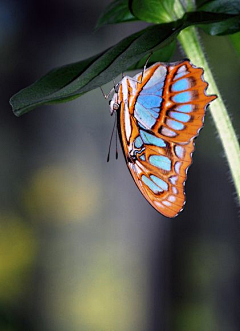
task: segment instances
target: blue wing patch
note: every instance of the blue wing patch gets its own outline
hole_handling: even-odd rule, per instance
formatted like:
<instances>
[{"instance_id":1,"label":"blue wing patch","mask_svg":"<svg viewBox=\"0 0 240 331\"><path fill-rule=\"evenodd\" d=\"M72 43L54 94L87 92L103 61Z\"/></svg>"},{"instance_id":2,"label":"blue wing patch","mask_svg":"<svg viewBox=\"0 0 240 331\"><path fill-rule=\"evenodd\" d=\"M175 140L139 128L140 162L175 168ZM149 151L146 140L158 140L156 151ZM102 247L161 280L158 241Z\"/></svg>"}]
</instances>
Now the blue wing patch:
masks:
<instances>
[{"instance_id":1,"label":"blue wing patch","mask_svg":"<svg viewBox=\"0 0 240 331\"><path fill-rule=\"evenodd\" d=\"M155 184L154 184L152 180L151 180L147 177L145 175L141 175L143 176L141 177L143 182L144 182L144 184L148 186L151 190L153 192L156 194L157 194L163 191L162 189Z\"/></svg>"},{"instance_id":2,"label":"blue wing patch","mask_svg":"<svg viewBox=\"0 0 240 331\"><path fill-rule=\"evenodd\" d=\"M191 116L187 114L177 112L173 111L170 111L169 113L170 117L177 120L185 123L189 121L191 118Z\"/></svg>"},{"instance_id":3,"label":"blue wing patch","mask_svg":"<svg viewBox=\"0 0 240 331\"><path fill-rule=\"evenodd\" d=\"M160 107L162 100L162 98L158 96L154 95L143 95L142 97L141 92L139 96L137 99L137 103L140 103L143 107L147 108Z\"/></svg>"},{"instance_id":4,"label":"blue wing patch","mask_svg":"<svg viewBox=\"0 0 240 331\"><path fill-rule=\"evenodd\" d=\"M190 104L185 104L187 105L180 105L176 107L176 110L180 112L189 113L193 111L194 110L194 106Z\"/></svg>"},{"instance_id":5,"label":"blue wing patch","mask_svg":"<svg viewBox=\"0 0 240 331\"><path fill-rule=\"evenodd\" d=\"M141 147L143 144L143 142L140 136L138 136L135 140L134 144L136 148L141 148Z\"/></svg>"},{"instance_id":6,"label":"blue wing patch","mask_svg":"<svg viewBox=\"0 0 240 331\"><path fill-rule=\"evenodd\" d=\"M171 161L168 157L160 155L152 155L149 157L149 161L152 165L167 171L170 171L171 169Z\"/></svg>"},{"instance_id":7,"label":"blue wing patch","mask_svg":"<svg viewBox=\"0 0 240 331\"><path fill-rule=\"evenodd\" d=\"M174 130L183 130L185 127L183 123L175 121L176 120L167 119L167 121L166 122L169 127Z\"/></svg>"},{"instance_id":8,"label":"blue wing patch","mask_svg":"<svg viewBox=\"0 0 240 331\"><path fill-rule=\"evenodd\" d=\"M158 116L157 113L155 117L150 111L149 111L140 104L138 103L136 103L134 111L134 117L146 128L151 128L155 123Z\"/></svg>"},{"instance_id":9,"label":"blue wing patch","mask_svg":"<svg viewBox=\"0 0 240 331\"><path fill-rule=\"evenodd\" d=\"M168 191L168 184L166 182L159 178L154 175L150 175L150 177L153 181L155 183L163 190Z\"/></svg>"},{"instance_id":10,"label":"blue wing patch","mask_svg":"<svg viewBox=\"0 0 240 331\"><path fill-rule=\"evenodd\" d=\"M163 66L159 66L151 77L142 89L136 101L134 112L134 117L140 122L143 127L147 129L151 129L155 124L158 117L161 109L162 99L161 97L163 92L164 83L166 76L167 69Z\"/></svg>"},{"instance_id":11,"label":"blue wing patch","mask_svg":"<svg viewBox=\"0 0 240 331\"><path fill-rule=\"evenodd\" d=\"M153 95L162 96L163 89L164 85L164 83L160 83L156 84L151 87L147 87L148 82L143 88L143 89L140 93L140 95Z\"/></svg>"},{"instance_id":12,"label":"blue wing patch","mask_svg":"<svg viewBox=\"0 0 240 331\"><path fill-rule=\"evenodd\" d=\"M144 143L147 144L154 145L160 147L166 147L166 144L163 139L157 137L142 130L140 130L140 134Z\"/></svg>"},{"instance_id":13,"label":"blue wing patch","mask_svg":"<svg viewBox=\"0 0 240 331\"><path fill-rule=\"evenodd\" d=\"M181 79L174 83L173 83L172 87L172 91L177 92L183 91L189 89L191 87L189 79L185 78L183 79Z\"/></svg>"},{"instance_id":14,"label":"blue wing patch","mask_svg":"<svg viewBox=\"0 0 240 331\"><path fill-rule=\"evenodd\" d=\"M183 93L179 93L174 96L173 96L172 100L175 102L180 103L184 103L188 102L192 100L192 96L190 92L181 92Z\"/></svg>"}]
</instances>

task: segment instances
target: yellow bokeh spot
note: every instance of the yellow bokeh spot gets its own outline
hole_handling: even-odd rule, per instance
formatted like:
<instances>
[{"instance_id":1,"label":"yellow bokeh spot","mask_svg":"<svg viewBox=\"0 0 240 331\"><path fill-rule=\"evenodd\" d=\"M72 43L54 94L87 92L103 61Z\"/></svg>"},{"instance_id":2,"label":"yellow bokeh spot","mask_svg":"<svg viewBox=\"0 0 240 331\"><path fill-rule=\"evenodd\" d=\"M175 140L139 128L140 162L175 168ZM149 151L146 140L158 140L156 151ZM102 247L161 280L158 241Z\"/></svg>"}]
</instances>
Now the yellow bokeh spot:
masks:
<instances>
[{"instance_id":1,"label":"yellow bokeh spot","mask_svg":"<svg viewBox=\"0 0 240 331\"><path fill-rule=\"evenodd\" d=\"M93 331L97 330L132 331L142 331L146 330L148 312L147 291L143 270L140 268L133 273L128 273L122 264L120 268L111 259L107 261L104 256L100 257L100 253L97 261L93 259L90 264L81 274L78 279L70 282L63 278L58 280L56 288L61 290L54 293L46 310L54 309L49 313L57 320L62 319L66 326L71 325L74 330L84 330Z\"/></svg>"},{"instance_id":2,"label":"yellow bokeh spot","mask_svg":"<svg viewBox=\"0 0 240 331\"><path fill-rule=\"evenodd\" d=\"M26 207L29 212L31 217L38 220L71 222L74 221L81 221L86 218L95 215L99 210L100 203L99 200L99 181L91 175L87 169L79 169L73 171L71 167L49 166L40 169L33 177L27 190L25 190L24 199Z\"/></svg>"},{"instance_id":3,"label":"yellow bokeh spot","mask_svg":"<svg viewBox=\"0 0 240 331\"><path fill-rule=\"evenodd\" d=\"M110 270L101 270L96 275L96 279L83 283L81 287L82 288L81 299L76 295L73 299L73 313L76 320L80 314L81 318L81 322L84 327L91 330L95 330L99 329L104 330L133 330L134 326L142 323L143 321L141 317L143 304L137 294L136 289L133 285L130 280L124 277L122 278L113 275Z\"/></svg>"},{"instance_id":4,"label":"yellow bokeh spot","mask_svg":"<svg viewBox=\"0 0 240 331\"><path fill-rule=\"evenodd\" d=\"M0 217L0 302L13 301L25 290L27 285L29 272L30 270L36 254L36 243L34 234L32 228L17 216L10 214L1 214Z\"/></svg>"}]
</instances>

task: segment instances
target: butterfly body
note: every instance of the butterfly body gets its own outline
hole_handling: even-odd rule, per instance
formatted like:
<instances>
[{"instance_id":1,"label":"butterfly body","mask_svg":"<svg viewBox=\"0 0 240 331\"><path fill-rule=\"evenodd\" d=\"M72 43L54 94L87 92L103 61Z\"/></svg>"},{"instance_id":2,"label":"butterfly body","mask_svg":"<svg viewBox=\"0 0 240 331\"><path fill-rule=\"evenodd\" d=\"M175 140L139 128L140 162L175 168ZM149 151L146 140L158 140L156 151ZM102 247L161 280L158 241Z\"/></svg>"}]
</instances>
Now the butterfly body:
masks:
<instances>
[{"instance_id":1,"label":"butterfly body","mask_svg":"<svg viewBox=\"0 0 240 331\"><path fill-rule=\"evenodd\" d=\"M180 62L167 64L163 63L157 63L132 78L127 76L118 84L110 104L111 113L117 110L119 136L127 164L132 176L143 195L154 208L165 216L174 217L182 210L185 203L185 195L184 188L188 169L192 162L192 154L194 150L194 139L202 128L206 107L217 96L207 96L205 92L208 84L202 79L203 69L194 66L187 60Z\"/></svg>"}]
</instances>

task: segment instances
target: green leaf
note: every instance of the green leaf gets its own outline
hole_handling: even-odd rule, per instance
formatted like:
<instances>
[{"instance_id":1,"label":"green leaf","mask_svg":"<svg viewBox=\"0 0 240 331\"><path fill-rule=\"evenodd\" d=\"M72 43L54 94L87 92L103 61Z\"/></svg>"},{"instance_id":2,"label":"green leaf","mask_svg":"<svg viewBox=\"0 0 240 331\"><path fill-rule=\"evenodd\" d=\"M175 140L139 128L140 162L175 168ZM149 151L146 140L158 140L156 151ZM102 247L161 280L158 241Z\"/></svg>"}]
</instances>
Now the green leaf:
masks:
<instances>
[{"instance_id":1,"label":"green leaf","mask_svg":"<svg viewBox=\"0 0 240 331\"><path fill-rule=\"evenodd\" d=\"M134 16L135 16L141 20L152 23L162 23L171 22L173 19L173 10L174 0L130 0L129 3L130 8Z\"/></svg>"},{"instance_id":2,"label":"green leaf","mask_svg":"<svg viewBox=\"0 0 240 331\"><path fill-rule=\"evenodd\" d=\"M210 35L215 36L227 35L236 33L236 32L240 31L240 15L227 15L219 22L212 23L205 25L207 24L202 25L200 21L198 25L198 26L202 28L204 31ZM226 15L224 14L215 14L218 15Z\"/></svg>"},{"instance_id":3,"label":"green leaf","mask_svg":"<svg viewBox=\"0 0 240 331\"><path fill-rule=\"evenodd\" d=\"M204 26L200 26L204 31L210 35L215 36L227 35L236 33L237 32L240 30L240 15L233 17L218 23L211 24Z\"/></svg>"},{"instance_id":4,"label":"green leaf","mask_svg":"<svg viewBox=\"0 0 240 331\"><path fill-rule=\"evenodd\" d=\"M215 13L227 14L232 15L229 18L217 23L207 25L202 27L205 32L211 35L224 35L236 33L240 30L240 0L211 0L209 1L205 1L203 5L198 8L199 11L203 11Z\"/></svg>"},{"instance_id":5,"label":"green leaf","mask_svg":"<svg viewBox=\"0 0 240 331\"><path fill-rule=\"evenodd\" d=\"M182 19L175 22L155 25L138 32L124 39L116 45L99 54L92 57L86 60L64 66L53 70L31 85L14 95L10 100L14 113L19 116L40 105L64 102L71 100L110 81L121 73L132 67L152 51L160 50L164 53L167 51L166 46L173 42L181 30L191 25L212 23L220 21L224 18L229 17L229 15L213 13L197 12L193 13L186 13Z\"/></svg>"},{"instance_id":6,"label":"green leaf","mask_svg":"<svg viewBox=\"0 0 240 331\"><path fill-rule=\"evenodd\" d=\"M136 21L138 19L137 18L133 16L129 9L128 4L128 0L115 0L108 6L106 8L102 14L99 18L96 25L96 28L99 28L105 25L132 21Z\"/></svg>"},{"instance_id":7,"label":"green leaf","mask_svg":"<svg viewBox=\"0 0 240 331\"><path fill-rule=\"evenodd\" d=\"M207 33L211 35L225 35L234 33L239 31L240 29L240 21L239 16L218 13L214 13L206 12L198 11L200 12L193 12L185 14L184 17L186 20L186 26L195 25L201 28ZM214 19L215 17L215 21L214 23Z\"/></svg>"},{"instance_id":8,"label":"green leaf","mask_svg":"<svg viewBox=\"0 0 240 331\"><path fill-rule=\"evenodd\" d=\"M152 26L134 34L124 39L116 45L102 53L86 60L64 66L53 70L31 85L14 95L10 100L14 112L18 117L27 112L40 105L63 102L71 100L110 81L115 77L137 63L140 59L149 54L151 50L156 50L164 47L173 40L180 31L181 22L179 22L179 29L175 28L176 24L165 24Z\"/></svg>"},{"instance_id":9,"label":"green leaf","mask_svg":"<svg viewBox=\"0 0 240 331\"><path fill-rule=\"evenodd\" d=\"M19 116L40 105L45 104L71 100L74 99L74 96L66 96L63 100L59 97L53 97L56 95L62 90L64 91L64 88L71 84L75 77L76 77L86 70L90 65L96 61L101 54L92 57L84 61L81 61L76 63L63 66L59 68L54 69L37 81L28 87L21 90L17 93L10 99L10 103L16 116Z\"/></svg>"},{"instance_id":10,"label":"green leaf","mask_svg":"<svg viewBox=\"0 0 240 331\"><path fill-rule=\"evenodd\" d=\"M232 43L232 44L236 50L240 58L240 32L233 34L229 36L229 38Z\"/></svg>"},{"instance_id":11,"label":"green leaf","mask_svg":"<svg viewBox=\"0 0 240 331\"><path fill-rule=\"evenodd\" d=\"M155 51L151 56L148 61L148 65L155 64L153 63L160 62L169 62L174 52L176 47L176 43L175 40L169 44L159 50ZM137 63L128 69L128 70L143 69L143 68L146 63L147 57L148 59L149 54L144 57Z\"/></svg>"},{"instance_id":12,"label":"green leaf","mask_svg":"<svg viewBox=\"0 0 240 331\"><path fill-rule=\"evenodd\" d=\"M235 0L231 1L225 0L212 0L203 2L198 8L199 12L205 11L207 16L207 12L211 13L220 14L224 16L216 16L216 22L206 25L205 19L203 21L204 26L201 25L201 21L198 20L199 27L203 28L205 32L211 35L223 35L235 33L240 30L240 0ZM177 21L177 15L173 14L176 9L174 7L174 0L129 0L130 8L133 14L138 18L145 21L153 23L159 23L168 22L173 20ZM187 10L193 9L193 2L188 0L189 1L185 1ZM193 14L197 12L192 12Z\"/></svg>"},{"instance_id":13,"label":"green leaf","mask_svg":"<svg viewBox=\"0 0 240 331\"><path fill-rule=\"evenodd\" d=\"M227 14L236 15L240 14L240 0L207 0L209 1L205 1L202 5L198 7L198 10L203 11L219 13L223 13Z\"/></svg>"}]
</instances>

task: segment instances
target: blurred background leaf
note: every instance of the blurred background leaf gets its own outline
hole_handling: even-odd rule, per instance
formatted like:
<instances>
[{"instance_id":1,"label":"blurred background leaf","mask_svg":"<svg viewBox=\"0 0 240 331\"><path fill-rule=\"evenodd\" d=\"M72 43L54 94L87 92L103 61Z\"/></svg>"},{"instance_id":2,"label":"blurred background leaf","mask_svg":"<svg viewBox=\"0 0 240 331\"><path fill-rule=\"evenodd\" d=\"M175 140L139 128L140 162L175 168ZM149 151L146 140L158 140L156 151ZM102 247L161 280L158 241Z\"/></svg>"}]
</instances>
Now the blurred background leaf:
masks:
<instances>
[{"instance_id":1,"label":"blurred background leaf","mask_svg":"<svg viewBox=\"0 0 240 331\"><path fill-rule=\"evenodd\" d=\"M235 0L231 1L225 0L211 0L203 3L204 4L197 9L200 11L204 11L209 12L226 14L233 15L233 17L218 23L211 24L206 26L201 26L204 30L207 33L214 36L214 35L218 35L231 34L236 33L240 28L240 0Z\"/></svg>"},{"instance_id":2,"label":"blurred background leaf","mask_svg":"<svg viewBox=\"0 0 240 331\"><path fill-rule=\"evenodd\" d=\"M198 10L203 11L219 13L223 13L233 15L238 15L240 12L240 0L230 0L232 1L224 0L207 0L209 1L204 1L200 6L199 4Z\"/></svg>"},{"instance_id":3,"label":"blurred background leaf","mask_svg":"<svg viewBox=\"0 0 240 331\"><path fill-rule=\"evenodd\" d=\"M240 58L240 32L238 33L236 33L229 36L229 38L232 44Z\"/></svg>"},{"instance_id":4,"label":"blurred background leaf","mask_svg":"<svg viewBox=\"0 0 240 331\"><path fill-rule=\"evenodd\" d=\"M127 22L135 21L138 19L134 16L133 16L129 9L128 2L128 0L116 0L112 2L105 8L105 9L99 18L96 25L96 28L99 28L105 25L110 24L122 23Z\"/></svg>"},{"instance_id":5,"label":"blurred background leaf","mask_svg":"<svg viewBox=\"0 0 240 331\"><path fill-rule=\"evenodd\" d=\"M174 13L173 9L174 5L174 0L160 0L162 1L154 0L130 0L129 3L130 8L134 16L143 21L149 22L152 23L162 23L171 22L173 19Z\"/></svg>"}]
</instances>

